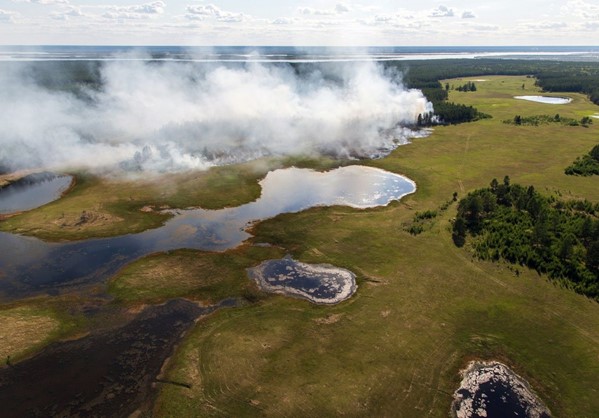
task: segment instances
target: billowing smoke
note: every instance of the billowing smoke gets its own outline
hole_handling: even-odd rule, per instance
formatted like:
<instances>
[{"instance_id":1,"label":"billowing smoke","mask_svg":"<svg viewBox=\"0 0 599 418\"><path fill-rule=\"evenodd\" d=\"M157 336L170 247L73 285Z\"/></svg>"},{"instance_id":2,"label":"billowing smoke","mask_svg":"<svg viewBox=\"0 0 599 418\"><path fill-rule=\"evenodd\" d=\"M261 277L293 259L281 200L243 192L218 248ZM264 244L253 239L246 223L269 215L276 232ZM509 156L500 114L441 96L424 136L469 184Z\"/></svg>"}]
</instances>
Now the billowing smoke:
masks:
<instances>
[{"instance_id":1,"label":"billowing smoke","mask_svg":"<svg viewBox=\"0 0 599 418\"><path fill-rule=\"evenodd\" d=\"M119 167L126 170L146 170L169 171L245 161L267 155L324 154L342 157L359 157L376 155L405 141L409 132L405 127L415 123L419 114L431 111L431 106L420 91L405 89L398 74L390 73L373 63L348 63L325 66L315 64L299 68L281 64L203 65L124 60L103 64L100 69L101 82L98 88L84 90L50 89L35 81L25 69L0 71L0 99L3 109L0 113L0 166L11 169L30 167L56 168L65 166L91 168Z\"/></svg>"}]
</instances>

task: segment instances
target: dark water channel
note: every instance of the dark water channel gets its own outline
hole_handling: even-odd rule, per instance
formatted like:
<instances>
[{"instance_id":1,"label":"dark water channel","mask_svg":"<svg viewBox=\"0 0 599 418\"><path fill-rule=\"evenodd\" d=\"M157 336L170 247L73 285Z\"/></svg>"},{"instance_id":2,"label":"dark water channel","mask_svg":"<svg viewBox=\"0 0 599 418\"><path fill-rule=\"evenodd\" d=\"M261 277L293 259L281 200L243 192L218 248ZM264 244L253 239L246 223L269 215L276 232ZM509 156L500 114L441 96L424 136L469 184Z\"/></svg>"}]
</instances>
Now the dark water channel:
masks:
<instances>
[{"instance_id":1,"label":"dark water channel","mask_svg":"<svg viewBox=\"0 0 599 418\"><path fill-rule=\"evenodd\" d=\"M292 168L272 171L261 181L262 193L258 200L238 207L219 210L192 209L179 211L162 227L137 234L67 243L49 243L33 238L4 233L0 233L0 299L13 299L41 292L56 293L62 288L98 282L110 277L122 266L142 256L155 252L186 248L214 251L223 251L237 246L251 236L245 229L249 223L273 217L282 213L296 212L319 205L342 205L360 208L367 208L385 205L415 191L416 187L412 181L400 175L364 166L347 166L323 173L305 169Z\"/></svg>"},{"instance_id":2,"label":"dark water channel","mask_svg":"<svg viewBox=\"0 0 599 418\"><path fill-rule=\"evenodd\" d=\"M51 173L36 173L24 177L5 187L0 190L0 214L5 214L29 210L43 205L53 201L61 197L62 193L68 189L74 179L70 176L58 175Z\"/></svg>"},{"instance_id":3,"label":"dark water channel","mask_svg":"<svg viewBox=\"0 0 599 418\"><path fill-rule=\"evenodd\" d=\"M34 357L9 367L0 368L0 402L2 409L0 416L7 418L45 417L127 417L137 409L150 410L158 384L175 384L181 386L190 385L186 382L161 381L157 378L165 361L172 353L181 336L199 316L208 314L220 307L235 305L233 301L225 301L218 305L203 308L184 300L173 300L165 304L147 308L132 321L119 328L90 335L80 339L52 344Z\"/></svg>"}]
</instances>

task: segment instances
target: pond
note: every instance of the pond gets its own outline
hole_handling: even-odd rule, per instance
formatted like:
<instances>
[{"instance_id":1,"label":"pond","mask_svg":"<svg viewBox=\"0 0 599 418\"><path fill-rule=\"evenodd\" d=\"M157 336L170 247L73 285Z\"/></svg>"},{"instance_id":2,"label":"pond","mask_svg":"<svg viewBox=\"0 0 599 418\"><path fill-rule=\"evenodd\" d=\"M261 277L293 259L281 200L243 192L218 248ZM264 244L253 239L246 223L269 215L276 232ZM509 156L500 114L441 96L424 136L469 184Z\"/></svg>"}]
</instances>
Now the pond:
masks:
<instances>
[{"instance_id":1,"label":"pond","mask_svg":"<svg viewBox=\"0 0 599 418\"><path fill-rule=\"evenodd\" d=\"M526 381L503 364L495 361L488 362L472 361L462 373L463 380L461 381L460 388L455 392L452 407L452 416L459 418L498 418L517 417L540 418L551 418L550 412L532 390Z\"/></svg>"},{"instance_id":2,"label":"pond","mask_svg":"<svg viewBox=\"0 0 599 418\"><path fill-rule=\"evenodd\" d=\"M298 212L316 206L342 205L358 208L368 208L386 205L416 191L416 184L406 177L375 168L360 166L348 166L322 173L306 169L290 168L269 172L261 182L262 194L256 201L238 207L215 210L193 209L173 211L174 217L159 228L140 233L108 238L66 243L48 243L35 238L4 233L0 233L0 298L22 297L37 292L57 293L62 287L98 282L109 277L126 264L147 254L184 248L214 251L222 251L236 247L251 236L245 229L253 222L270 218L282 213Z\"/></svg>"},{"instance_id":3,"label":"pond","mask_svg":"<svg viewBox=\"0 0 599 418\"><path fill-rule=\"evenodd\" d=\"M514 99L526 100L540 103L561 105L570 103L573 100L570 98L560 97L538 96L515 96Z\"/></svg>"},{"instance_id":4,"label":"pond","mask_svg":"<svg viewBox=\"0 0 599 418\"><path fill-rule=\"evenodd\" d=\"M73 180L72 176L58 175L51 173L36 173L24 177L8 185L0 190L0 214L6 214L24 211L33 209L51 202L59 198L70 186Z\"/></svg>"},{"instance_id":5,"label":"pond","mask_svg":"<svg viewBox=\"0 0 599 418\"><path fill-rule=\"evenodd\" d=\"M287 295L305 299L317 304L335 304L345 300L352 296L357 288L355 274L348 270L325 264L308 264L296 261L289 257L277 260L268 260L253 268L248 269L248 274L251 279L255 280L262 291Z\"/></svg>"}]
</instances>

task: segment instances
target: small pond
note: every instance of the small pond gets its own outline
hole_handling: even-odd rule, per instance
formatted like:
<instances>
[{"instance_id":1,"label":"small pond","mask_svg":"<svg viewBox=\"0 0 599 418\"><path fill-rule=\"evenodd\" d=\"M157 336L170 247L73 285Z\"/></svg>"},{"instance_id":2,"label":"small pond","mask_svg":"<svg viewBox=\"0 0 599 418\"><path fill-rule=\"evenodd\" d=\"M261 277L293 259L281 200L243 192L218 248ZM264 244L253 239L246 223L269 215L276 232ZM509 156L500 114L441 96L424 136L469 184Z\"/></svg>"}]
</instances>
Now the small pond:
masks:
<instances>
[{"instance_id":1,"label":"small pond","mask_svg":"<svg viewBox=\"0 0 599 418\"><path fill-rule=\"evenodd\" d=\"M570 103L573 100L570 98L560 97L538 96L515 96L514 99L526 100L540 103L561 105Z\"/></svg>"},{"instance_id":2,"label":"small pond","mask_svg":"<svg viewBox=\"0 0 599 418\"><path fill-rule=\"evenodd\" d=\"M51 173L36 173L24 177L8 185L0 190L0 214L6 214L30 210L51 202L59 198L70 186L73 180L72 176L58 175Z\"/></svg>"},{"instance_id":3,"label":"small pond","mask_svg":"<svg viewBox=\"0 0 599 418\"><path fill-rule=\"evenodd\" d=\"M62 287L97 282L110 277L121 267L138 258L151 253L186 248L214 251L222 251L236 247L251 236L245 228L253 222L270 218L282 213L298 212L316 206L344 205L359 208L368 208L386 205L416 191L416 184L406 177L374 168L362 166L348 166L322 173L306 169L291 168L272 171L260 182L263 194L255 201L238 207L215 210L193 209L173 211L174 217L159 228L140 233L108 238L66 243L48 243L35 238L4 233L0 233L0 298L22 296L40 291L57 292Z\"/></svg>"},{"instance_id":4,"label":"small pond","mask_svg":"<svg viewBox=\"0 0 599 418\"><path fill-rule=\"evenodd\" d=\"M306 299L317 304L335 304L350 298L357 289L355 274L348 270L325 264L308 264L296 261L289 256L282 259L265 261L256 267L248 269L248 274L251 279L255 280L261 290L266 292L282 294Z\"/></svg>"},{"instance_id":5,"label":"small pond","mask_svg":"<svg viewBox=\"0 0 599 418\"><path fill-rule=\"evenodd\" d=\"M460 388L455 392L452 407L452 416L459 418L506 418L510 417L545 418L551 418L549 410L534 393L526 381L500 362L482 362L476 361L470 363L462 373L463 380L461 381Z\"/></svg>"}]
</instances>

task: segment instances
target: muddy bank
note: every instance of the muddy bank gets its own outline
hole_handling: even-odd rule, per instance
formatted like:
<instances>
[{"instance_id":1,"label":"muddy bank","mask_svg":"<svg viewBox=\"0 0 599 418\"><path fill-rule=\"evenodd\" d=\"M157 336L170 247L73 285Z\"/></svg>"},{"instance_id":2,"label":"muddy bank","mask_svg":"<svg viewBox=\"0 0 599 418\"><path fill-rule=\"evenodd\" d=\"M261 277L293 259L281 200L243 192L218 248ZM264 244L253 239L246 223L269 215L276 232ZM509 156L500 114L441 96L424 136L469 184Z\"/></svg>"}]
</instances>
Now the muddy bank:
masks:
<instances>
[{"instance_id":1,"label":"muddy bank","mask_svg":"<svg viewBox=\"0 0 599 418\"><path fill-rule=\"evenodd\" d=\"M132 321L119 328L95 334L76 340L53 344L34 357L12 366L6 366L0 369L0 403L2 407L2 416L7 418L40 417L66 417L70 416L89 417L126 417L138 409L145 410L150 409L156 390L157 378L165 361L172 353L176 344L184 333L199 316L210 313L219 307L234 305L230 300L219 305L204 308L185 300L173 300L163 305L147 308ZM167 382L161 384L186 383L182 382Z\"/></svg>"},{"instance_id":2,"label":"muddy bank","mask_svg":"<svg viewBox=\"0 0 599 418\"><path fill-rule=\"evenodd\" d=\"M350 298L355 292L357 288L355 274L348 270L325 264L308 264L297 261L288 256L282 259L266 261L255 267L247 270L248 276L256 282L262 291L286 295L305 299L317 304L335 304Z\"/></svg>"},{"instance_id":3,"label":"muddy bank","mask_svg":"<svg viewBox=\"0 0 599 418\"><path fill-rule=\"evenodd\" d=\"M502 363L491 361L492 362L472 361L461 374L463 378L460 384L460 388L455 392L452 407L452 416L458 418L500 418L515 417L538 418L551 418L549 410L536 395L525 380Z\"/></svg>"}]
</instances>

